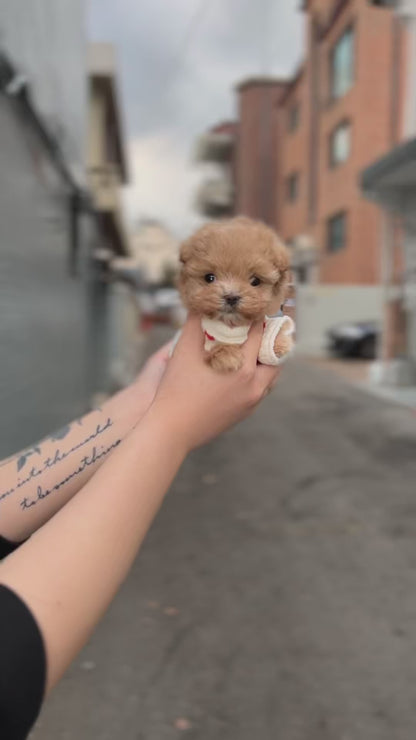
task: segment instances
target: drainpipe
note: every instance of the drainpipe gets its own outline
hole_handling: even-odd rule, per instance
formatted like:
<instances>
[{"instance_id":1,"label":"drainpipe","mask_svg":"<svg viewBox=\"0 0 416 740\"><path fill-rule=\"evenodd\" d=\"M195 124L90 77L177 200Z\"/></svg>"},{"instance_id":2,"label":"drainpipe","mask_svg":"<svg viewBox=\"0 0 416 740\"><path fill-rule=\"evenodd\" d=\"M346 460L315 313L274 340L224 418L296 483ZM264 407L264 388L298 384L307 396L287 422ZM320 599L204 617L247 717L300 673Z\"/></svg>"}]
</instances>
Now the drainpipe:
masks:
<instances>
[{"instance_id":1,"label":"drainpipe","mask_svg":"<svg viewBox=\"0 0 416 740\"><path fill-rule=\"evenodd\" d=\"M383 322L385 325L386 317L389 311L391 295L391 285L393 269L393 241L394 237L393 218L389 211L384 208L381 210L382 218L381 262L381 276L380 274L382 288ZM382 369L383 379L384 379L387 364L389 359L390 327L389 332L382 331L382 340L379 345L378 352L378 358Z\"/></svg>"},{"instance_id":2,"label":"drainpipe","mask_svg":"<svg viewBox=\"0 0 416 740\"><path fill-rule=\"evenodd\" d=\"M405 98L404 135L405 139L412 138L416 135L416 0L369 0L370 5L393 9L394 8L398 18L402 20L408 31L408 66Z\"/></svg>"},{"instance_id":3,"label":"drainpipe","mask_svg":"<svg viewBox=\"0 0 416 740\"><path fill-rule=\"evenodd\" d=\"M404 138L407 139L414 137L416 133L416 0L397 0L396 7L396 12L407 28L408 32L408 66L405 99L404 132Z\"/></svg>"},{"instance_id":4,"label":"drainpipe","mask_svg":"<svg viewBox=\"0 0 416 740\"><path fill-rule=\"evenodd\" d=\"M405 103L403 127L403 136L405 140L414 138L416 134L416 0L398 0L396 10L398 16L405 26L407 30L407 41L408 45L407 64L405 88ZM407 328L407 341L409 344L409 325ZM409 320L408 309L407 312L407 320ZM385 217L389 218L388 213Z\"/></svg>"}]
</instances>

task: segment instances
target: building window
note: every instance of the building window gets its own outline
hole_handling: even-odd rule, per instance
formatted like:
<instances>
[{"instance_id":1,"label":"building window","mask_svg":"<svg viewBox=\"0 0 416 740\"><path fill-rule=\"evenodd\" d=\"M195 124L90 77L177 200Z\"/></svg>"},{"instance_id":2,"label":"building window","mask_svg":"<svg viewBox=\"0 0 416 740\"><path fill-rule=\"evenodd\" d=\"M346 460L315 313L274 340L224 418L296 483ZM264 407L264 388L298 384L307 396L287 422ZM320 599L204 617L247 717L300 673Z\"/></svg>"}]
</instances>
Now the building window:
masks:
<instances>
[{"instance_id":1,"label":"building window","mask_svg":"<svg viewBox=\"0 0 416 740\"><path fill-rule=\"evenodd\" d=\"M301 285L308 284L310 281L310 266L306 264L300 264L296 269L297 284L303 284Z\"/></svg>"},{"instance_id":2,"label":"building window","mask_svg":"<svg viewBox=\"0 0 416 740\"><path fill-rule=\"evenodd\" d=\"M327 224L327 251L333 253L342 250L346 245L347 216L345 212L340 212L328 219Z\"/></svg>"},{"instance_id":3,"label":"building window","mask_svg":"<svg viewBox=\"0 0 416 740\"><path fill-rule=\"evenodd\" d=\"M354 29L350 26L342 35L336 43L331 52L330 57L330 67L331 99L337 99L346 94L353 84L354 79Z\"/></svg>"},{"instance_id":4,"label":"building window","mask_svg":"<svg viewBox=\"0 0 416 740\"><path fill-rule=\"evenodd\" d=\"M330 135L329 140L329 161L330 167L334 168L348 160L351 150L351 126L348 121L344 121L335 128Z\"/></svg>"},{"instance_id":5,"label":"building window","mask_svg":"<svg viewBox=\"0 0 416 740\"><path fill-rule=\"evenodd\" d=\"M288 115L288 128L291 133L296 131L299 125L300 115L300 108L299 103L295 103L289 108Z\"/></svg>"},{"instance_id":6,"label":"building window","mask_svg":"<svg viewBox=\"0 0 416 740\"><path fill-rule=\"evenodd\" d=\"M294 202L297 200L299 192L299 173L293 173L287 177L286 184L286 194L288 202Z\"/></svg>"}]
</instances>

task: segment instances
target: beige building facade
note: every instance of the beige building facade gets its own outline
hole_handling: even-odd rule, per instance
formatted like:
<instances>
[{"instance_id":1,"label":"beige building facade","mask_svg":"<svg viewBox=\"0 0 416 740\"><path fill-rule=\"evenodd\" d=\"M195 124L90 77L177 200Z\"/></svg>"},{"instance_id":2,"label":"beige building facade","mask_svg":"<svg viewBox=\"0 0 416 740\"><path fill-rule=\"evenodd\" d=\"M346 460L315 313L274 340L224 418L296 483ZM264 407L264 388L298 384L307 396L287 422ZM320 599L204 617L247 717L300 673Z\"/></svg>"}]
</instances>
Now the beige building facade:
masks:
<instances>
[{"instance_id":1,"label":"beige building facade","mask_svg":"<svg viewBox=\"0 0 416 740\"><path fill-rule=\"evenodd\" d=\"M126 228L122 205L121 187L128 181L127 165L123 142L123 128L117 88L115 52L112 45L107 43L95 43L90 45L88 61L89 87L88 133L87 148L87 173L89 186L95 207L99 213L103 245L118 255L130 255L129 235Z\"/></svg>"},{"instance_id":2,"label":"beige building facade","mask_svg":"<svg viewBox=\"0 0 416 740\"><path fill-rule=\"evenodd\" d=\"M155 285L159 284L170 283L177 270L178 264L179 242L161 222L151 219L143 219L132 237L132 250L133 258L146 283Z\"/></svg>"}]
</instances>

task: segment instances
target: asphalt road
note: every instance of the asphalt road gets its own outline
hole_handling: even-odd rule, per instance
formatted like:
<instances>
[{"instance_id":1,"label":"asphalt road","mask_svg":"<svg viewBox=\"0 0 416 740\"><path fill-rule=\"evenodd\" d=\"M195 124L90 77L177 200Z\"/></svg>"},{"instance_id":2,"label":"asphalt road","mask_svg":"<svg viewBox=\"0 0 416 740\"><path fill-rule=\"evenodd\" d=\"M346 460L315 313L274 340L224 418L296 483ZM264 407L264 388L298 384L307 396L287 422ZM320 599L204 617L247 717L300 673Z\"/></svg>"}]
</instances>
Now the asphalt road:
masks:
<instances>
[{"instance_id":1,"label":"asphalt road","mask_svg":"<svg viewBox=\"0 0 416 740\"><path fill-rule=\"evenodd\" d=\"M211 740L415 740L416 729L416 418L408 411L363 394L326 371L295 360L255 417L191 457L184 465L128 579L93 638L50 699L32 736L38 740L170 740L178 737Z\"/></svg>"}]
</instances>

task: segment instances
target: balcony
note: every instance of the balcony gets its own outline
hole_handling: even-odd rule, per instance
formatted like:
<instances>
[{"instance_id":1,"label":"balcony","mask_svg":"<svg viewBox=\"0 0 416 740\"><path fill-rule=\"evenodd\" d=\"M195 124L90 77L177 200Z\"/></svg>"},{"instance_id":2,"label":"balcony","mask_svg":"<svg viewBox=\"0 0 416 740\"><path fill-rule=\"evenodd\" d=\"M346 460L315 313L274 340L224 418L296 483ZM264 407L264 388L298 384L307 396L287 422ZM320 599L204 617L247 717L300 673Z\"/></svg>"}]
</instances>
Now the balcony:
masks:
<instances>
[{"instance_id":1,"label":"balcony","mask_svg":"<svg viewBox=\"0 0 416 740\"><path fill-rule=\"evenodd\" d=\"M198 163L206 162L225 163L230 162L232 158L235 139L235 135L231 131L211 131L203 135L197 140L195 152L195 158Z\"/></svg>"},{"instance_id":2,"label":"balcony","mask_svg":"<svg viewBox=\"0 0 416 740\"><path fill-rule=\"evenodd\" d=\"M117 211L120 207L120 177L117 167L111 164L104 164L99 166L94 166L89 168L89 178L90 186L93 196L95 207L100 211Z\"/></svg>"},{"instance_id":3,"label":"balcony","mask_svg":"<svg viewBox=\"0 0 416 740\"><path fill-rule=\"evenodd\" d=\"M317 259L317 249L314 240L307 234L299 234L292 242L290 245L291 249L291 268L296 271L298 269L311 266L315 264Z\"/></svg>"},{"instance_id":4,"label":"balcony","mask_svg":"<svg viewBox=\"0 0 416 740\"><path fill-rule=\"evenodd\" d=\"M205 181L201 184L197 193L196 202L196 209L203 215L209 218L220 218L232 215L234 208L234 190L231 182L224 178L214 178Z\"/></svg>"}]
</instances>

